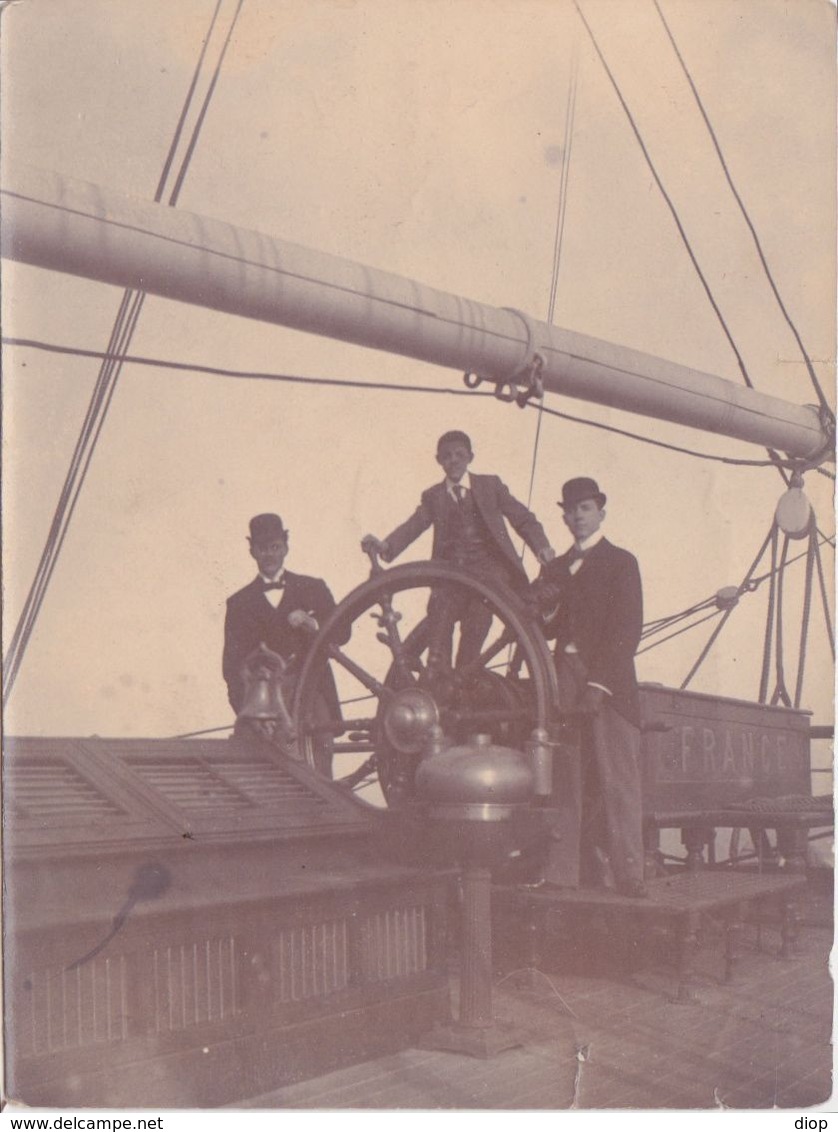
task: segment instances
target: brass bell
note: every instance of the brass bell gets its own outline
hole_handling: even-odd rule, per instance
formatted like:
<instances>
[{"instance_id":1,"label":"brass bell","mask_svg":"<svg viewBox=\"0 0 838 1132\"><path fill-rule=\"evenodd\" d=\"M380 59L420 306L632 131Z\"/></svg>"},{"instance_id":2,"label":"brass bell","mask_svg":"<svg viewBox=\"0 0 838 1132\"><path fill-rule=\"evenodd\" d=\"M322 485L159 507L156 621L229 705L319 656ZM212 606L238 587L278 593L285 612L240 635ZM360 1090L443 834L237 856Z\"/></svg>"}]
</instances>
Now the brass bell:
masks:
<instances>
[{"instance_id":1,"label":"brass bell","mask_svg":"<svg viewBox=\"0 0 838 1132\"><path fill-rule=\"evenodd\" d=\"M263 643L246 660L242 668L242 674L245 684L245 699L237 718L255 720L281 720L290 727L291 722L281 689L281 681L285 671L286 665L282 657L267 648Z\"/></svg>"},{"instance_id":2,"label":"brass bell","mask_svg":"<svg viewBox=\"0 0 838 1132\"><path fill-rule=\"evenodd\" d=\"M284 705L276 679L264 672L254 677L246 693L245 701L239 713L239 718L264 720L277 719L283 715Z\"/></svg>"}]
</instances>

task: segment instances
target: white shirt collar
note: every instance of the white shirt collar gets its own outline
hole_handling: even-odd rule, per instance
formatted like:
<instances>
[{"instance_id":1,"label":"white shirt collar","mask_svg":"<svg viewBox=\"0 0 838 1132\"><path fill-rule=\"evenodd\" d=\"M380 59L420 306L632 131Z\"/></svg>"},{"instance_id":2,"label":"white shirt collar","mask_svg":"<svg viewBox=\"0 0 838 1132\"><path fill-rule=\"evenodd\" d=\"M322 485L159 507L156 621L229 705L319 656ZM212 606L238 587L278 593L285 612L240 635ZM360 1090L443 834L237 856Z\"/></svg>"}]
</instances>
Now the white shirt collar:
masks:
<instances>
[{"instance_id":1,"label":"white shirt collar","mask_svg":"<svg viewBox=\"0 0 838 1132\"><path fill-rule=\"evenodd\" d=\"M467 470L463 475L459 482L459 486L461 486L467 491L471 491L470 478L470 474ZM454 489L455 485L447 476L444 482L449 496L456 501L457 497L456 493Z\"/></svg>"},{"instance_id":2,"label":"white shirt collar","mask_svg":"<svg viewBox=\"0 0 838 1132\"><path fill-rule=\"evenodd\" d=\"M580 543L576 544L579 550L584 552L590 549L599 543L604 538L604 532L600 529Z\"/></svg>"},{"instance_id":3,"label":"white shirt collar","mask_svg":"<svg viewBox=\"0 0 838 1132\"><path fill-rule=\"evenodd\" d=\"M275 583L281 581L285 573L285 568L283 567L275 577L270 577L260 572L258 576L264 583Z\"/></svg>"}]
</instances>

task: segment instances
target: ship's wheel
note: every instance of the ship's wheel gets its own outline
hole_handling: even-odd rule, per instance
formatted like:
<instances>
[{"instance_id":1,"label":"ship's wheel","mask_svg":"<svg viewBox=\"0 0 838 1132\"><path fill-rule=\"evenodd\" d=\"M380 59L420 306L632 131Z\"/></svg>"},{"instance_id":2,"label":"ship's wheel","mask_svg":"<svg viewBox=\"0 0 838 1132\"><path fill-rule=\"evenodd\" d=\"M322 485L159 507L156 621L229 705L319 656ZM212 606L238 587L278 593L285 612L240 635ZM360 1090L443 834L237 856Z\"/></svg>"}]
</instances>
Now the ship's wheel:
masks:
<instances>
[{"instance_id":1,"label":"ship's wheel","mask_svg":"<svg viewBox=\"0 0 838 1132\"><path fill-rule=\"evenodd\" d=\"M521 749L534 729L548 727L555 699L555 672L543 634L526 605L507 588L491 586L436 562L418 562L385 570L379 569L339 604L321 628L308 656L297 687L294 715L299 755L322 774L343 783L374 804L396 807L410 805L414 795L414 772L434 726L439 725L448 741L460 742L477 733L488 733L494 741ZM448 598L480 600L492 614L491 626L478 657L439 669L428 664L428 626L426 611L430 594L443 586ZM324 695L324 688L336 688L339 696ZM457 629L452 644L452 657L457 654Z\"/></svg>"}]
</instances>

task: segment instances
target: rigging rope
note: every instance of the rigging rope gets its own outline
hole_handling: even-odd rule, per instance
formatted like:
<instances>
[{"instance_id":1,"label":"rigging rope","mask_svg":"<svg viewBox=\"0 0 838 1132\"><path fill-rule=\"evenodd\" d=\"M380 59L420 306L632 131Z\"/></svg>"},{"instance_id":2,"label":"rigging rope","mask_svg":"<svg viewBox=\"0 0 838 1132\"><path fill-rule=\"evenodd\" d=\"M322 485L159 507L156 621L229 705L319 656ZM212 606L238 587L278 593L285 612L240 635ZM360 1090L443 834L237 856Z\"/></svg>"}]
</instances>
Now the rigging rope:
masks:
<instances>
[{"instance_id":1,"label":"rigging rope","mask_svg":"<svg viewBox=\"0 0 838 1132\"><path fill-rule=\"evenodd\" d=\"M774 614L776 598L777 574L777 555L779 531L775 523L772 529L770 581L761 673L758 702L765 703L767 699L771 652L773 643L774 621Z\"/></svg>"},{"instance_id":2,"label":"rigging rope","mask_svg":"<svg viewBox=\"0 0 838 1132\"><path fill-rule=\"evenodd\" d=\"M641 639L646 639L670 628L674 625L683 620L716 605L715 597L691 608L647 624L643 628Z\"/></svg>"},{"instance_id":3,"label":"rigging rope","mask_svg":"<svg viewBox=\"0 0 838 1132\"><path fill-rule=\"evenodd\" d=\"M692 92L711 139L728 184L752 237L759 260L780 310L799 348L810 378L822 408L834 416L816 374L809 355L805 348L800 335L782 299L770 269L755 227L741 196L736 187L715 132L690 72L675 40L674 36L657 0L652 0Z\"/></svg>"},{"instance_id":4,"label":"rigging rope","mask_svg":"<svg viewBox=\"0 0 838 1132\"><path fill-rule=\"evenodd\" d=\"M119 375L145 300L145 293L126 289L122 297L109 342L64 483L40 560L4 661L3 684L4 699L10 695L38 617L112 400ZM161 200L204 60L207 48L222 2L217 0L208 31L202 42L202 46L166 158L154 199L157 204ZM183 184L230 39L244 1L239 0L231 25L179 171L178 177L168 203L174 206Z\"/></svg>"},{"instance_id":5,"label":"rigging rope","mask_svg":"<svg viewBox=\"0 0 838 1132\"><path fill-rule=\"evenodd\" d=\"M123 327L136 311L136 303L131 307L132 292L125 291L111 334L109 347L115 354L106 358L100 369L59 498L36 572L10 643L4 662L3 688L5 697L10 693L45 596L84 478L105 416L112 396L117 353L124 343Z\"/></svg>"},{"instance_id":6,"label":"rigging rope","mask_svg":"<svg viewBox=\"0 0 838 1132\"><path fill-rule=\"evenodd\" d=\"M223 0L217 0L207 33L203 39L201 48L173 136L163 167L154 198L155 203L159 203L162 198L174 158L197 84L207 50Z\"/></svg>"},{"instance_id":7,"label":"rigging rope","mask_svg":"<svg viewBox=\"0 0 838 1132\"><path fill-rule=\"evenodd\" d=\"M186 174L201 132L210 102L213 96L227 51L245 0L238 0L237 6L229 26L227 34L197 119L177 178L169 200L169 206L175 206L179 198Z\"/></svg>"},{"instance_id":8,"label":"rigging rope","mask_svg":"<svg viewBox=\"0 0 838 1132\"><path fill-rule=\"evenodd\" d=\"M555 232L550 292L548 300L547 319L548 324L552 325L554 320L567 204L570 162L572 148L578 73L578 56L574 40L571 61L571 73L568 86L561 174ZM542 405L540 401L534 404L538 412L538 418L533 449L530 478L527 500L527 508L531 506L540 438L543 420ZM522 556L526 544L522 543Z\"/></svg>"},{"instance_id":9,"label":"rigging rope","mask_svg":"<svg viewBox=\"0 0 838 1132\"><path fill-rule=\"evenodd\" d=\"M816 537L815 531L814 516L811 514L808 538L808 550L806 558L806 570L803 607L800 636L797 679L794 700L794 707L799 708L801 702L810 614Z\"/></svg>"},{"instance_id":10,"label":"rigging rope","mask_svg":"<svg viewBox=\"0 0 838 1132\"><path fill-rule=\"evenodd\" d=\"M725 610L719 623L713 631L693 666L680 686L681 690L685 690L698 670L733 612L734 604ZM771 532L769 532L737 591L739 596L748 589L751 578L765 551L771 539Z\"/></svg>"},{"instance_id":11,"label":"rigging rope","mask_svg":"<svg viewBox=\"0 0 838 1132\"><path fill-rule=\"evenodd\" d=\"M551 326L554 320L567 202L567 195L575 113L578 67L578 58L575 39L571 55L571 70L567 95L561 172L559 188L550 289L547 312L547 321ZM536 402L526 402L536 408L538 414L532 454L527 500L527 509L531 507L543 419L543 392ZM523 560L526 550L526 541L522 539L519 558Z\"/></svg>"},{"instance_id":12,"label":"rigging rope","mask_svg":"<svg viewBox=\"0 0 838 1132\"><path fill-rule=\"evenodd\" d=\"M637 651L636 655L638 656L676 637L689 630L698 626L706 621L719 616L721 610L715 609L704 617L688 625L684 626L668 636L656 641Z\"/></svg>"},{"instance_id":13,"label":"rigging rope","mask_svg":"<svg viewBox=\"0 0 838 1132\"><path fill-rule=\"evenodd\" d=\"M820 553L819 543L815 542L815 556L826 629L832 655L834 661L835 655L835 644L834 635L832 627L832 618L829 606L827 592Z\"/></svg>"},{"instance_id":14,"label":"rigging rope","mask_svg":"<svg viewBox=\"0 0 838 1132\"><path fill-rule=\"evenodd\" d=\"M614 75L606 61L598 42L578 3L574 0L574 5L593 45L596 53L624 111L630 126L654 180L671 214L686 250L713 310L736 358L740 371L747 386L753 389L753 385L742 357L701 268L674 204L666 190L654 164L638 127Z\"/></svg>"},{"instance_id":15,"label":"rigging rope","mask_svg":"<svg viewBox=\"0 0 838 1132\"><path fill-rule=\"evenodd\" d=\"M654 180L669 210L682 241L711 306L734 354L740 371L747 387L754 388L742 356L699 263L674 204L666 190L654 164L638 127L619 86L605 58L597 40L578 3L574 0L574 6L587 32L599 59L625 113L632 131ZM785 473L778 453L768 447L769 458L787 485L789 480Z\"/></svg>"},{"instance_id":16,"label":"rigging rope","mask_svg":"<svg viewBox=\"0 0 838 1132\"><path fill-rule=\"evenodd\" d=\"M791 707L791 700L785 682L783 646L783 618L784 586L784 569L790 540L788 535L784 535L778 571L776 597L775 654L775 666L776 684L770 702L774 707L781 699L785 707Z\"/></svg>"},{"instance_id":17,"label":"rigging rope","mask_svg":"<svg viewBox=\"0 0 838 1132\"><path fill-rule=\"evenodd\" d=\"M459 397L494 397L494 392L434 386L313 377L262 371L247 371L126 354L123 359L124 363L156 368L165 368L180 372L191 372L242 380L258 380L302 384L327 387L343 387L376 391L407 392ZM541 411L560 419L598 429L677 453L708 461L743 467L774 467L774 461L729 457L698 451L665 442L610 425L542 406ZM104 359L109 356L106 352L60 345L40 340L3 335L0 339L3 344L38 350L63 355ZM793 469L795 461L789 461L786 466Z\"/></svg>"},{"instance_id":18,"label":"rigging rope","mask_svg":"<svg viewBox=\"0 0 838 1132\"><path fill-rule=\"evenodd\" d=\"M645 623L643 629L641 640L647 639L669 628L688 617L707 609L716 603L716 594L677 613ZM746 586L746 592L754 593L764 581L776 576L778 569L775 562L773 568L764 574L751 579ZM784 569L806 556L807 551L785 561ZM668 637L654 642L641 651L646 652L669 639ZM678 631L683 632L710 618L702 618ZM816 551L822 543L829 543L825 536L815 543ZM718 609L710 616L715 616L722 609ZM831 630L828 624L828 628L831 637Z\"/></svg>"}]
</instances>

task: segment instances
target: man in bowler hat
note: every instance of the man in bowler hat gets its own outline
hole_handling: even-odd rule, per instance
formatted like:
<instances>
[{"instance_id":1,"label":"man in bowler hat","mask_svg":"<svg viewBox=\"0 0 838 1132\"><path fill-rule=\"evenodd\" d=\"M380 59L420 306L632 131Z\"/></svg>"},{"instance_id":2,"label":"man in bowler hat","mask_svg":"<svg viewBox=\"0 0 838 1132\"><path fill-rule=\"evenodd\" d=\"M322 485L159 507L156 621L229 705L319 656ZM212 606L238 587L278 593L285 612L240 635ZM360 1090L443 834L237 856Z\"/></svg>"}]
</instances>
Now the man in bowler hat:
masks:
<instances>
[{"instance_id":1,"label":"man in bowler hat","mask_svg":"<svg viewBox=\"0 0 838 1132\"><path fill-rule=\"evenodd\" d=\"M559 708L578 723L578 743L563 744L554 763L554 804L558 813L543 876L544 884L565 887L602 882L608 864L617 892L633 897L644 897L639 698L634 661L642 630L642 591L638 563L633 555L609 542L601 532L607 498L593 479L579 476L564 483L561 502L564 520L574 539L573 546L544 567L535 588L541 591L543 605L551 606L546 616L545 633L556 641L554 654L559 686Z\"/></svg>"},{"instance_id":2,"label":"man in bowler hat","mask_svg":"<svg viewBox=\"0 0 838 1132\"><path fill-rule=\"evenodd\" d=\"M251 555L257 564L258 574L252 581L228 599L224 633L223 672L230 704L238 715L244 703L245 689L242 667L249 656L262 643L285 660L294 670L298 669L318 629L336 606L332 594L323 580L290 572L284 565L289 546L289 534L278 515L266 512L250 519L248 541ZM336 709L336 694L332 682L327 694Z\"/></svg>"}]
</instances>

